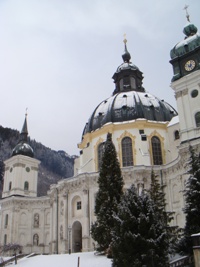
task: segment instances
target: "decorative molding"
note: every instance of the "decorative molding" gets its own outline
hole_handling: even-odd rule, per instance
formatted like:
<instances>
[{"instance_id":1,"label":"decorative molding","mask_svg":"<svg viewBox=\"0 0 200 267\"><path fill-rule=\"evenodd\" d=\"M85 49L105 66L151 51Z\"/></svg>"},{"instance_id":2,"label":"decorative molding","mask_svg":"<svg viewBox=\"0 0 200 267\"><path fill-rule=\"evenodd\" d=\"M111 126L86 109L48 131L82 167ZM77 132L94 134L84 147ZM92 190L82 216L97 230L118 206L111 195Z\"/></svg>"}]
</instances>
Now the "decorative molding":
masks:
<instances>
[{"instance_id":1,"label":"decorative molding","mask_svg":"<svg viewBox=\"0 0 200 267\"><path fill-rule=\"evenodd\" d=\"M179 92L175 92L175 97L176 99L182 96L182 92L180 90Z\"/></svg>"},{"instance_id":2,"label":"decorative molding","mask_svg":"<svg viewBox=\"0 0 200 267\"><path fill-rule=\"evenodd\" d=\"M183 97L184 96L188 94L188 88L184 89L182 92Z\"/></svg>"},{"instance_id":3,"label":"decorative molding","mask_svg":"<svg viewBox=\"0 0 200 267\"><path fill-rule=\"evenodd\" d=\"M159 123L156 121L149 121L145 119L136 119L138 120L127 121L120 124L118 123L108 123L104 125L100 128L90 133L85 134L82 142L78 144L78 148L81 149L85 148L87 143L95 138L101 138L101 136L106 135L108 132L113 133L116 131L121 130L125 130L123 129L130 130L136 128L143 128L162 129L166 129L168 122L164 123Z\"/></svg>"},{"instance_id":4,"label":"decorative molding","mask_svg":"<svg viewBox=\"0 0 200 267\"><path fill-rule=\"evenodd\" d=\"M22 163L16 163L12 165L14 166L12 167L21 167L25 168L26 165Z\"/></svg>"}]
</instances>

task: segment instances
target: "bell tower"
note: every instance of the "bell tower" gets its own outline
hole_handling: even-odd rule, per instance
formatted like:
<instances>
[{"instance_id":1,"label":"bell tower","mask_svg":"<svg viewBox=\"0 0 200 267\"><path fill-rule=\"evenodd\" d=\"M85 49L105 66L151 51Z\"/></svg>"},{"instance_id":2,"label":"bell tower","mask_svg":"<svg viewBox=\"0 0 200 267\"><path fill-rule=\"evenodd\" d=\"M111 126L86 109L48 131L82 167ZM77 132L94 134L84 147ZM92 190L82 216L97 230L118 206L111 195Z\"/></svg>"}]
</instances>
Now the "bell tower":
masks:
<instances>
[{"instance_id":1,"label":"bell tower","mask_svg":"<svg viewBox=\"0 0 200 267\"><path fill-rule=\"evenodd\" d=\"M187 24L183 30L185 36L184 40L183 40L174 46L170 53L171 58L170 63L172 64L174 73L172 80L171 86L175 93L177 104L179 116L180 126L180 133L181 143L190 142L194 141L200 138L200 36L197 27L193 24L190 21L189 15L187 11L188 6L185 6L187 20Z\"/></svg>"},{"instance_id":2,"label":"bell tower","mask_svg":"<svg viewBox=\"0 0 200 267\"><path fill-rule=\"evenodd\" d=\"M22 196L26 196L37 197L38 167L40 163L37 159L34 159L34 153L32 147L28 143L27 117L26 114L25 118L21 133L20 134L20 139L18 143L13 150L11 158L10 158L4 162L5 164L4 187L3 186L2 198L19 195Z\"/></svg>"}]
</instances>

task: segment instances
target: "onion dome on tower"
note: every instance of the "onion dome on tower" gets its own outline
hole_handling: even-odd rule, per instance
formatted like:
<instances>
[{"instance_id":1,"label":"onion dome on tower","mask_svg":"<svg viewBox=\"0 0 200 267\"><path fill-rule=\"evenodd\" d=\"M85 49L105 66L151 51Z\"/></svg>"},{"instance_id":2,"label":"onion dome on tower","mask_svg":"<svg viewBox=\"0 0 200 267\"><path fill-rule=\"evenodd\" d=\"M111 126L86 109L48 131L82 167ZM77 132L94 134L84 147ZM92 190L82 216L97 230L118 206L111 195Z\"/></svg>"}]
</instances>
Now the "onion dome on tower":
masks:
<instances>
[{"instance_id":1,"label":"onion dome on tower","mask_svg":"<svg viewBox=\"0 0 200 267\"><path fill-rule=\"evenodd\" d=\"M27 115L26 113L24 122L20 135L20 139L18 143L15 147L12 152L12 156L21 155L22 155L34 158L34 153L32 148L28 143L28 136L27 119Z\"/></svg>"},{"instance_id":2,"label":"onion dome on tower","mask_svg":"<svg viewBox=\"0 0 200 267\"><path fill-rule=\"evenodd\" d=\"M196 26L190 22L189 15L187 11L188 6L185 6L186 12L187 21L187 25L184 27L183 32L185 35L185 39L175 45L171 51L170 54L171 59L170 62L173 66L174 75L172 79L172 82L179 79L184 76L189 74L191 72L195 71L200 68L200 35Z\"/></svg>"},{"instance_id":3,"label":"onion dome on tower","mask_svg":"<svg viewBox=\"0 0 200 267\"><path fill-rule=\"evenodd\" d=\"M115 89L111 97L103 101L96 107L84 129L83 134L84 135L100 128L104 125L108 123L115 123L129 121L139 119L146 119L146 120L163 122L170 121L173 117L177 115L176 110L172 108L169 104L162 100L146 92L142 84L143 77L142 73L138 67L131 62L131 56L127 49L127 41L125 38L124 42L125 46L125 51L122 56L123 62L117 69L112 78L113 78L115 85Z\"/></svg>"}]
</instances>

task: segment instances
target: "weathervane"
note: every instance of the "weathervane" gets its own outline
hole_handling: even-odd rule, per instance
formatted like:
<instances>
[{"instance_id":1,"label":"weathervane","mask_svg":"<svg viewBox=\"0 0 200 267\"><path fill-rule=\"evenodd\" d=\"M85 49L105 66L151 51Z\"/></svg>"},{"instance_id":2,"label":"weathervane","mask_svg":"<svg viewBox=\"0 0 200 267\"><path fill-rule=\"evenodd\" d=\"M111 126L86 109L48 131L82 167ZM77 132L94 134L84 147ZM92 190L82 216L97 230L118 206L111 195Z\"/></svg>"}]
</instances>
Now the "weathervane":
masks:
<instances>
[{"instance_id":1,"label":"weathervane","mask_svg":"<svg viewBox=\"0 0 200 267\"><path fill-rule=\"evenodd\" d=\"M188 22L190 22L190 18L188 17L190 17L187 9L188 9L189 5L185 5L185 7L183 8L186 12L186 17Z\"/></svg>"}]
</instances>

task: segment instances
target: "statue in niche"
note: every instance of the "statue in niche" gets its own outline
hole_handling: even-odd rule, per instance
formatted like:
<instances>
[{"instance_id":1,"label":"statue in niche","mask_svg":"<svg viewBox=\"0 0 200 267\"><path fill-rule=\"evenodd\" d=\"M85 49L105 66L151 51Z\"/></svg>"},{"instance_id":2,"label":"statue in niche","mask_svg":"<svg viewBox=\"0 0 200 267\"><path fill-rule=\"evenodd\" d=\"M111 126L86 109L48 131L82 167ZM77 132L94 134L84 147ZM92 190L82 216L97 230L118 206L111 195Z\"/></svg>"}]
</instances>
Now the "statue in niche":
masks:
<instances>
[{"instance_id":1,"label":"statue in niche","mask_svg":"<svg viewBox=\"0 0 200 267\"><path fill-rule=\"evenodd\" d=\"M39 215L37 212L34 216L34 227L39 227Z\"/></svg>"},{"instance_id":2,"label":"statue in niche","mask_svg":"<svg viewBox=\"0 0 200 267\"><path fill-rule=\"evenodd\" d=\"M60 204L60 210L61 208L60 214L63 215L64 213L64 204L62 200Z\"/></svg>"},{"instance_id":3,"label":"statue in niche","mask_svg":"<svg viewBox=\"0 0 200 267\"><path fill-rule=\"evenodd\" d=\"M63 226L61 224L60 229L60 239L63 240Z\"/></svg>"},{"instance_id":4,"label":"statue in niche","mask_svg":"<svg viewBox=\"0 0 200 267\"><path fill-rule=\"evenodd\" d=\"M38 234L34 234L33 239L33 244L34 246L38 246L39 244L39 238Z\"/></svg>"},{"instance_id":5,"label":"statue in niche","mask_svg":"<svg viewBox=\"0 0 200 267\"><path fill-rule=\"evenodd\" d=\"M141 195L144 188L144 184L142 183L140 183L137 185L138 189L138 195Z\"/></svg>"}]
</instances>

